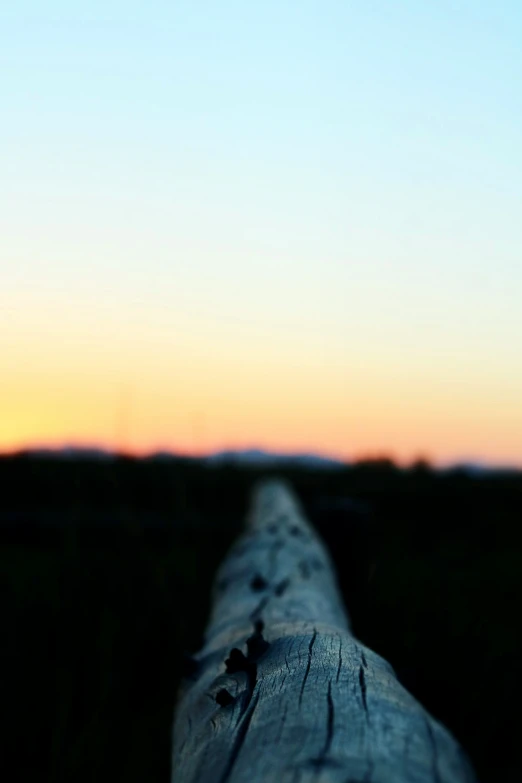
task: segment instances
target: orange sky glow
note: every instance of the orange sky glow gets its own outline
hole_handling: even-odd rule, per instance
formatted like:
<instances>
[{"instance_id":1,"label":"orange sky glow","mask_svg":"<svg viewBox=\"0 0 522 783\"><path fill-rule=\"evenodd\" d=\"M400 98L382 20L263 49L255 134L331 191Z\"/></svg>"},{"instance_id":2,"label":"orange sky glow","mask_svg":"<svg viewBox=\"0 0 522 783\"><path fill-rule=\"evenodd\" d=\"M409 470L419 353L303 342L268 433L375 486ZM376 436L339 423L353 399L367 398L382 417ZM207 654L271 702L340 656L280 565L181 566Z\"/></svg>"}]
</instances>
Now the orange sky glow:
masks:
<instances>
[{"instance_id":1,"label":"orange sky glow","mask_svg":"<svg viewBox=\"0 0 522 783\"><path fill-rule=\"evenodd\" d=\"M229 448L257 447L288 452L317 452L349 459L385 454L405 464L423 456L437 464L468 462L522 466L522 168L520 82L520 3L503 4L445 3L236 3L163 3L161 13L145 3L91 2L86 8L52 0L42 6L32 2L13 4L5 20L0 148L0 453L37 446L86 445L141 454L160 450L198 454Z\"/></svg>"},{"instance_id":2,"label":"orange sky glow","mask_svg":"<svg viewBox=\"0 0 522 783\"><path fill-rule=\"evenodd\" d=\"M348 459L385 454L405 463L421 456L440 464L475 459L501 464L522 464L520 446L522 420L517 389L462 363L451 356L422 355L413 349L405 356L360 346L337 346L291 333L270 341L266 334L214 328L164 330L147 323L127 323L122 333L118 325L98 324L67 314L68 329L63 328L65 313L53 310L52 315L34 308L29 316L19 317L18 329L3 341L3 381L0 391L0 450L9 451L35 446L95 446L138 454L164 450L201 455L225 448L259 447L287 452L317 452Z\"/></svg>"}]
</instances>

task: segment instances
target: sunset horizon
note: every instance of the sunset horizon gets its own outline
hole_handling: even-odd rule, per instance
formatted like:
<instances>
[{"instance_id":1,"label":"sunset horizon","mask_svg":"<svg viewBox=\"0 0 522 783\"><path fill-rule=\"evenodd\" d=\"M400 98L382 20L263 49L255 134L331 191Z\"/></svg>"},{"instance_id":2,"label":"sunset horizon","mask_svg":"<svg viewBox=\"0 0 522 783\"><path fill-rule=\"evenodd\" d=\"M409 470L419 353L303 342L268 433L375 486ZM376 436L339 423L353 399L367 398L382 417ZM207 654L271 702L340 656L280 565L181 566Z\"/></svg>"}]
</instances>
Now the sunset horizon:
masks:
<instances>
[{"instance_id":1,"label":"sunset horizon","mask_svg":"<svg viewBox=\"0 0 522 783\"><path fill-rule=\"evenodd\" d=\"M400 468L410 468L423 464L435 469L446 469L466 467L488 470L522 470L522 460L501 456L493 457L460 453L445 455L438 457L421 450L404 455L399 455L391 450L354 451L331 450L315 446L287 445L275 446L268 442L253 441L219 442L198 448L173 441L133 447L122 446L108 442L70 439L15 443L0 450L0 457L13 457L26 454L74 457L86 455L115 458L145 459L159 457L167 457L187 459L205 459L218 457L238 459L240 463L245 456L244 464L255 463L258 455L261 463L268 458L309 458L321 461L348 465L370 462L389 462Z\"/></svg>"},{"instance_id":2,"label":"sunset horizon","mask_svg":"<svg viewBox=\"0 0 522 783\"><path fill-rule=\"evenodd\" d=\"M74 441L141 453L163 448L201 453L232 446L314 451L342 455L387 454L402 463L424 455L436 464L465 460L522 465L522 263L520 107L516 99L522 63L515 21L522 22L521 7L465 3L448 13L443 4L356 5L330 0L320 9L308 3L298 9L274 1L247 8L233 0L198 7L186 2L132 8L119 0L66 10L60 0L51 0L42 11L33 0L26 0L6 15L4 111L0 148L3 163L0 364L0 451Z\"/></svg>"}]
</instances>

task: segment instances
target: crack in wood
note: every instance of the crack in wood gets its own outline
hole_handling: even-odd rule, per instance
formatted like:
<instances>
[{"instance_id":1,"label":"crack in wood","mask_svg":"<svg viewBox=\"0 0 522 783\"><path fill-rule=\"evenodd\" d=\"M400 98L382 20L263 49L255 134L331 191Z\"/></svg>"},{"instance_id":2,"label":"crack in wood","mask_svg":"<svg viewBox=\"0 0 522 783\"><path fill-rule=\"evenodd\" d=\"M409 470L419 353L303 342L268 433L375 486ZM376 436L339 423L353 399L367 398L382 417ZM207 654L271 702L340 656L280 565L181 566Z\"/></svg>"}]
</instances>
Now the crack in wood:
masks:
<instances>
[{"instance_id":1,"label":"crack in wood","mask_svg":"<svg viewBox=\"0 0 522 783\"><path fill-rule=\"evenodd\" d=\"M328 708L327 721L327 730L324 748L321 753L323 759L326 757L330 750L333 738L334 720L335 711L332 693L332 685L330 680L328 684L327 701Z\"/></svg>"},{"instance_id":2,"label":"crack in wood","mask_svg":"<svg viewBox=\"0 0 522 783\"><path fill-rule=\"evenodd\" d=\"M359 672L359 682L360 686L363 705L365 712L368 713L367 698L367 689L365 676L363 667L360 665Z\"/></svg>"},{"instance_id":3,"label":"crack in wood","mask_svg":"<svg viewBox=\"0 0 522 783\"><path fill-rule=\"evenodd\" d=\"M342 655L342 639L340 639L339 644L339 661L337 671L336 679L336 683L338 683L340 677L343 660Z\"/></svg>"},{"instance_id":4,"label":"crack in wood","mask_svg":"<svg viewBox=\"0 0 522 783\"><path fill-rule=\"evenodd\" d=\"M317 632L314 628L314 632L309 644L308 659L306 668L300 691L299 700L299 706L301 706L304 691L306 683L310 670L312 658L313 647L317 636Z\"/></svg>"},{"instance_id":5,"label":"crack in wood","mask_svg":"<svg viewBox=\"0 0 522 783\"><path fill-rule=\"evenodd\" d=\"M226 673L233 674L240 672L246 672L248 679L248 684L247 699L243 710L246 710L256 686L257 682L258 666L258 662L266 652L271 645L263 638L264 623L260 619L254 623L254 632L246 641L247 655L237 648L232 648L227 659L225 661ZM223 694L224 689L220 691L222 700L226 698Z\"/></svg>"},{"instance_id":6,"label":"crack in wood","mask_svg":"<svg viewBox=\"0 0 522 783\"><path fill-rule=\"evenodd\" d=\"M251 696L247 703L244 713L236 729L236 736L224 771L220 779L219 783L225 783L230 777L244 742L256 707L259 699L259 691L254 698Z\"/></svg>"},{"instance_id":7,"label":"crack in wood","mask_svg":"<svg viewBox=\"0 0 522 783\"><path fill-rule=\"evenodd\" d=\"M246 641L247 651L247 657L237 648L233 648L230 653L229 658L225 661L228 673L234 673L240 671L246 672L248 679L247 689L244 693L242 710L236 728L237 733L232 747L227 765L219 783L226 783L231 774L244 741L256 706L259 699L259 691L254 695L258 681L258 662L266 652L270 646L263 636L264 623L260 620L255 623L254 632ZM223 693L231 695L223 688L220 697L230 703Z\"/></svg>"}]
</instances>

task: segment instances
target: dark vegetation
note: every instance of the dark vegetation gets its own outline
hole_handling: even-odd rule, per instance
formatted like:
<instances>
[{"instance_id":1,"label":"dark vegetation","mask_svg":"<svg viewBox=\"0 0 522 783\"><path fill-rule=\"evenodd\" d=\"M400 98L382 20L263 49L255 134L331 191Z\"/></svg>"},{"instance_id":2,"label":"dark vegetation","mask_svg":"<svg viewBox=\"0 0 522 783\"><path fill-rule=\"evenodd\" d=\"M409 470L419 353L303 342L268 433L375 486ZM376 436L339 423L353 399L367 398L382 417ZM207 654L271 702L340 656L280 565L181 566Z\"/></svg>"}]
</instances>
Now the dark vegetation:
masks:
<instances>
[{"instance_id":1,"label":"dark vegetation","mask_svg":"<svg viewBox=\"0 0 522 783\"><path fill-rule=\"evenodd\" d=\"M10 781L22 780L91 782L166 783L169 779L172 712L185 654L200 647L215 569L241 528L250 489L262 471L223 466L211 468L189 460L61 460L22 456L0 458L1 610L2 624L1 699L8 725L3 761ZM423 465L404 471L383 460L333 471L284 470L331 550L357 636L392 663L402 681L425 706L451 729L469 754L483 783L522 780L522 765L517 745L521 730L520 707L522 700L520 610L522 603L522 474L472 476L463 471L438 473Z\"/></svg>"}]
</instances>

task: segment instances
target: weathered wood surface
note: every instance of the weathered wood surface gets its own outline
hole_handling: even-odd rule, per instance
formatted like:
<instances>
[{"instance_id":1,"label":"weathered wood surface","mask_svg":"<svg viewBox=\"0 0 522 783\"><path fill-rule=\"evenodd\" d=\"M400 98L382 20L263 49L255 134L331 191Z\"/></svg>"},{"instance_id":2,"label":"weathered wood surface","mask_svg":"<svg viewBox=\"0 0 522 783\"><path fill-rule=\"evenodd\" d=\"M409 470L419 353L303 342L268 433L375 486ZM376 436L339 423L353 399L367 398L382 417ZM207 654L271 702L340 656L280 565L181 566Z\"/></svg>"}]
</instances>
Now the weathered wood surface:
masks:
<instances>
[{"instance_id":1,"label":"weathered wood surface","mask_svg":"<svg viewBox=\"0 0 522 783\"><path fill-rule=\"evenodd\" d=\"M328 554L304 518L290 491L280 483L267 483L257 490L245 534L235 543L216 580L213 610L203 649L189 665L179 702L174 726L173 783L468 783L476 779L464 755L450 734L399 684L390 665L354 638L339 594Z\"/></svg>"}]
</instances>

